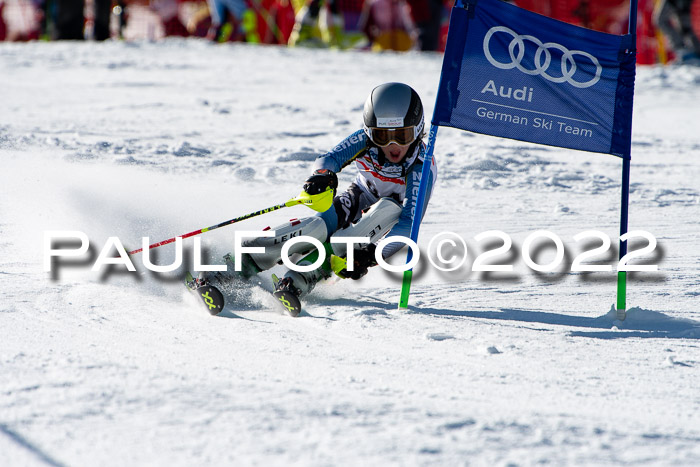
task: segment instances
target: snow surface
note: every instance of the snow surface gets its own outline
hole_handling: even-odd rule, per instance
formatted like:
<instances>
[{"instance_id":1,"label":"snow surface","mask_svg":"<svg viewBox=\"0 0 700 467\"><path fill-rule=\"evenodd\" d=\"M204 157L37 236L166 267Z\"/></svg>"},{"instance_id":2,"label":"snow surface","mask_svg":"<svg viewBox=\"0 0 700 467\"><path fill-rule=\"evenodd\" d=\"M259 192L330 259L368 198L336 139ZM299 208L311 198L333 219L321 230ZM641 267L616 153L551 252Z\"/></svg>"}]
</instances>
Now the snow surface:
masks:
<instances>
[{"instance_id":1,"label":"snow surface","mask_svg":"<svg viewBox=\"0 0 700 467\"><path fill-rule=\"evenodd\" d=\"M218 317L210 317L183 289L178 274L126 273L119 269L91 273L91 261L59 266L54 274L43 272L43 236L47 230L80 230L89 234L93 261L110 235L135 249L144 235L159 241L286 201L298 193L314 158L360 126L363 101L371 88L385 81L404 81L417 89L431 115L443 57L431 54L369 54L171 40L157 43L0 43L0 392L0 465L535 465L698 465L700 457L700 243L697 236L700 228L700 68L639 68L635 100L630 230L647 230L659 240L658 248L644 260L660 265L657 273L633 273L628 286L628 319L615 322L615 273L537 273L525 267L519 253L524 238L542 228L560 235L567 248L566 266L583 248L572 236L592 228L607 233L617 249L621 161L615 157L534 145L441 128L435 150L440 177L421 231L420 246L442 231L454 231L467 241L470 259L455 273L438 273L423 261L417 269L408 312L396 310L401 276L376 269L362 280L319 285L296 320L278 312L270 298L268 275ZM515 247L499 260L516 264L514 273L470 273L474 257L486 247L473 238L495 228L511 235ZM201 236L211 261L230 250L234 229L233 225ZM247 221L235 229L254 230L311 212L296 206ZM158 261L168 265L175 249L162 246ZM597 258L601 264L616 264L615 250ZM339 176L344 188L355 174L349 168Z\"/></svg>"}]
</instances>

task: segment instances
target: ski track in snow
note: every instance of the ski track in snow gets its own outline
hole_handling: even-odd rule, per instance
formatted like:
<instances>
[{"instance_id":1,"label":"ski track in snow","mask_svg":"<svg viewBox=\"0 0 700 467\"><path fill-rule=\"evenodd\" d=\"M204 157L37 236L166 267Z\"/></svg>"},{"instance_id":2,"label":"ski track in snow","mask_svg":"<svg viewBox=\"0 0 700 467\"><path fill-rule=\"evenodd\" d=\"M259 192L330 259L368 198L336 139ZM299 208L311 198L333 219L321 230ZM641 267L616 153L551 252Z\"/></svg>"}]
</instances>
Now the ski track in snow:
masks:
<instances>
[{"instance_id":1,"label":"ski track in snow","mask_svg":"<svg viewBox=\"0 0 700 467\"><path fill-rule=\"evenodd\" d=\"M632 273L628 286L628 318L615 321L615 273L533 273L518 257L526 235L542 228L560 235L567 248L566 267L582 249L572 236L592 228L610 235L615 250L597 258L603 264L616 264L621 163L617 158L440 129L435 151L440 177L421 230L420 247L441 231L454 231L466 239L470 259L454 274L439 273L423 263L416 270L409 311L396 310L401 277L376 269L360 281L318 285L296 320L275 310L266 273L219 317L209 317L182 288L179 276L121 272L91 273L90 262L61 266L55 275L43 272L43 234L49 230L82 230L90 236L92 262L110 235L136 248L144 235L155 242L282 202L297 194L315 158L360 126L363 101L371 88L385 81L404 80L419 91L430 116L443 57L430 54L374 54L234 45L217 46L194 39L156 43L0 43L0 187L0 465L533 465L696 465L700 455L700 340L699 275L700 139L694 102L700 101L700 69L689 67L643 67L638 70L633 128L630 229L651 231L660 244L644 261L660 264L658 273ZM473 236L497 228L513 237L513 274L478 274L469 271L475 256L485 248ZM212 261L230 250L234 226L200 236ZM310 213L297 206L253 219L235 228L253 230ZM175 250L163 246L157 260L167 265ZM342 188L355 176L350 168L339 175Z\"/></svg>"}]
</instances>

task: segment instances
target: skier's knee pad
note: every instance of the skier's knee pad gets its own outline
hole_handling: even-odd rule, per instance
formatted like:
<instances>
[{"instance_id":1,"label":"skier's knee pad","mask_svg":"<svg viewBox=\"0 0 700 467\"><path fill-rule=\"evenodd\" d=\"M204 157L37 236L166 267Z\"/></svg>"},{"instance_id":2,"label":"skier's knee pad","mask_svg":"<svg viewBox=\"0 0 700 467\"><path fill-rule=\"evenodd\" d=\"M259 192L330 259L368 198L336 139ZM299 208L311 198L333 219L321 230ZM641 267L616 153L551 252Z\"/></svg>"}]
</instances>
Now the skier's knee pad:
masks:
<instances>
[{"instance_id":1,"label":"skier's knee pad","mask_svg":"<svg viewBox=\"0 0 700 467\"><path fill-rule=\"evenodd\" d=\"M305 236L313 237L321 242L325 242L327 238L328 234L325 222L319 217L314 216L298 220L294 219L273 229L275 234L273 237L259 237L246 240L241 245L245 247L265 247L265 253L247 253L255 263L261 270L265 270L269 269L281 261L281 254L282 248L286 242L294 238ZM290 247L288 254L302 253L314 249L313 245L307 242L299 242Z\"/></svg>"},{"instance_id":2,"label":"skier's knee pad","mask_svg":"<svg viewBox=\"0 0 700 467\"><path fill-rule=\"evenodd\" d=\"M371 206L369 210L361 216L357 222L335 233L332 238L351 237L369 237L371 243L376 243L385 235L390 231L393 226L397 223L402 210L402 206L398 202L391 198L381 198L378 202ZM339 256L345 256L347 247L345 243L332 243L334 253Z\"/></svg>"}]
</instances>

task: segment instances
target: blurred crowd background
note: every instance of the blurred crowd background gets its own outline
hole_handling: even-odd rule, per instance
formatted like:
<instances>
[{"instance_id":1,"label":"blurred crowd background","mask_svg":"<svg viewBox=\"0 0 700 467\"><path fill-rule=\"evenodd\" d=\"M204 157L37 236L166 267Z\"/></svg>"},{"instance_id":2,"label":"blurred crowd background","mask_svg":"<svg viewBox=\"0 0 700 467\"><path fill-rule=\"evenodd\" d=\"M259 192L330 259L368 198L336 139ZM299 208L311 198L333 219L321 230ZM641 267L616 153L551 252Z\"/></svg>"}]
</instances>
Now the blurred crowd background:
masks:
<instances>
[{"instance_id":1,"label":"blurred crowd background","mask_svg":"<svg viewBox=\"0 0 700 467\"><path fill-rule=\"evenodd\" d=\"M217 42L237 41L295 46L407 51L408 50L443 51L449 24L449 11L454 0L0 0L0 40L11 41L50 40L158 40L168 36L198 37ZM638 19L638 63L643 64L679 62L700 62L700 0L639 0ZM596 30L616 34L626 33L630 0L512 0L515 5L550 17Z\"/></svg>"}]
</instances>

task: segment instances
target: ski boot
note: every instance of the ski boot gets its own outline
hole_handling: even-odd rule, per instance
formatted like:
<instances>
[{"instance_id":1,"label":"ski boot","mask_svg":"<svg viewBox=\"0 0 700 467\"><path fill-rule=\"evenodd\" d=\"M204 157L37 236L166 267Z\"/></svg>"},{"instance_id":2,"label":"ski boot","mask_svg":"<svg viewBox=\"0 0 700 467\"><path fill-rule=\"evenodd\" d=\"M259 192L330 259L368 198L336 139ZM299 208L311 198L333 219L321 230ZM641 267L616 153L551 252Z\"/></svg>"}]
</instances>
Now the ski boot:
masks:
<instances>
[{"instance_id":1,"label":"ski boot","mask_svg":"<svg viewBox=\"0 0 700 467\"><path fill-rule=\"evenodd\" d=\"M225 271L209 271L201 272L196 280L203 281L217 288L223 292L229 292L262 271L255 263L250 256L245 253L241 255L241 264L240 271L237 271L234 262L234 255L230 253L224 256L225 265L227 267Z\"/></svg>"},{"instance_id":2,"label":"ski boot","mask_svg":"<svg viewBox=\"0 0 700 467\"><path fill-rule=\"evenodd\" d=\"M300 298L311 292L319 281L329 278L333 274L330 265L330 258L332 251L330 244L326 243L324 245L326 255L326 259L321 266L312 271L302 272L288 270L282 280L273 274L272 277L275 288L273 295L290 315L294 317L298 316L301 310ZM295 263L300 266L304 266L313 264L318 260L319 253L316 249Z\"/></svg>"},{"instance_id":3,"label":"ski boot","mask_svg":"<svg viewBox=\"0 0 700 467\"><path fill-rule=\"evenodd\" d=\"M207 311L212 315L217 315L224 309L224 299L223 295L219 289L212 285L203 277L194 278L188 271L186 275L185 283L189 290L193 292L202 302L206 307Z\"/></svg>"},{"instance_id":4,"label":"ski boot","mask_svg":"<svg viewBox=\"0 0 700 467\"><path fill-rule=\"evenodd\" d=\"M217 315L223 310L225 303L224 294L233 299L239 298L240 290L245 287L247 280L261 271L250 257L249 255L243 254L241 271L236 271L234 265L233 259L231 254L226 254L224 258L227 269L226 271L206 271L200 272L196 278L192 276L190 272L187 272L185 282L187 287L191 291L203 301L209 313L213 315Z\"/></svg>"},{"instance_id":5,"label":"ski boot","mask_svg":"<svg viewBox=\"0 0 700 467\"><path fill-rule=\"evenodd\" d=\"M301 303L299 298L302 292L294 284L292 278L288 277L284 277L283 279L279 279L273 274L273 281L276 280L275 291L274 289L273 295L279 302L285 310L288 313L293 317L297 317L301 310Z\"/></svg>"}]
</instances>

